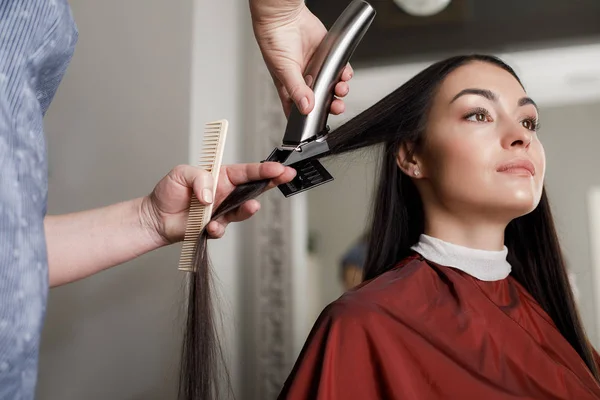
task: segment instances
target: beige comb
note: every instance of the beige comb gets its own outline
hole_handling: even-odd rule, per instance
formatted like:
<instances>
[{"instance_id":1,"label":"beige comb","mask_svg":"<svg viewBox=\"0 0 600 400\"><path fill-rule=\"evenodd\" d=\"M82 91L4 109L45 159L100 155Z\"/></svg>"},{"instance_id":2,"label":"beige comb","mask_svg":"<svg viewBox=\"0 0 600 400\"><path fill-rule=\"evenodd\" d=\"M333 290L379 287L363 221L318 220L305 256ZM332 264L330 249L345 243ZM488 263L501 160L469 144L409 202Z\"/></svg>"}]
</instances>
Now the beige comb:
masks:
<instances>
[{"instance_id":1,"label":"beige comb","mask_svg":"<svg viewBox=\"0 0 600 400\"><path fill-rule=\"evenodd\" d=\"M219 120L206 124L198 167L210 172L213 178L213 199L215 199L216 191L228 126L228 120ZM182 271L193 272L193 268L192 264L196 248L197 239L204 228L210 221L212 215L213 207L212 203L207 206L202 205L194 194L191 200L190 209L178 269Z\"/></svg>"}]
</instances>

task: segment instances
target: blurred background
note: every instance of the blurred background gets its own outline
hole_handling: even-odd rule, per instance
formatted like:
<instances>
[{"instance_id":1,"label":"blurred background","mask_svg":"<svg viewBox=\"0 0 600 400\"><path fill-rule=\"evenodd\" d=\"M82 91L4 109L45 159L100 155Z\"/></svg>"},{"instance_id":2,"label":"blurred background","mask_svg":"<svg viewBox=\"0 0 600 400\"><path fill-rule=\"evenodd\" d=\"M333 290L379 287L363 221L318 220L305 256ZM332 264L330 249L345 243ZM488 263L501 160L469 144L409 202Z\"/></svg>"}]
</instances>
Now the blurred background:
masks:
<instances>
[{"instance_id":1,"label":"blurred background","mask_svg":"<svg viewBox=\"0 0 600 400\"><path fill-rule=\"evenodd\" d=\"M254 41L246 0L193 1L126 0L71 2L80 35L76 54L46 118L49 158L49 213L56 214L102 206L147 194L174 165L196 162L204 123L225 117L230 123L224 163L261 161L281 140L286 125L277 95ZM378 16L351 61L355 70L345 114L329 119L333 128L374 103L432 62L452 54L477 51L499 55L516 69L530 94L541 108L542 138L547 154L547 185L562 242L576 288L586 328L596 346L600 346L600 135L597 118L600 113L600 3L596 0L563 1L555 0L504 1L482 0L373 0ZM223 315L222 337L237 399L275 399L320 310L354 284L353 276L360 273L362 252L360 240L369 211L377 154L368 151L325 162L335 181L286 200L276 189L261 198L262 211L248 222L230 226L224 239L212 241L210 250L220 297L218 312ZM180 245L155 251L127 264L74 284L52 289L41 350L38 399L175 399L183 312L183 276L177 269ZM310 0L306 3L329 27L350 1L346 0Z\"/></svg>"}]
</instances>

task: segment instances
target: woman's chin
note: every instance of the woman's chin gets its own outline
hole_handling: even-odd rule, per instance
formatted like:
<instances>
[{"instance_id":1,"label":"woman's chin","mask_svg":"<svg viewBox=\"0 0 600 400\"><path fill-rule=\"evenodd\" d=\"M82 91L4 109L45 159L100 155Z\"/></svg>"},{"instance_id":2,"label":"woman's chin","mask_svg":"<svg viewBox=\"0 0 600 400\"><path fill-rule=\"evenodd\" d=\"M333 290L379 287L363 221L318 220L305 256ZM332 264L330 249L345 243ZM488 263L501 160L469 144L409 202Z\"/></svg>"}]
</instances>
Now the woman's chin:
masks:
<instances>
[{"instance_id":1,"label":"woman's chin","mask_svg":"<svg viewBox=\"0 0 600 400\"><path fill-rule=\"evenodd\" d=\"M539 198L531 194L527 195L521 194L505 200L505 207L507 211L514 215L513 218L517 218L528 214L535 210L539 203Z\"/></svg>"},{"instance_id":2,"label":"woman's chin","mask_svg":"<svg viewBox=\"0 0 600 400\"><path fill-rule=\"evenodd\" d=\"M542 183L532 178L528 179L522 178L520 179L513 179L510 183L503 186L498 186L497 188L502 190L495 192L499 195L496 198L496 202L501 201L506 205L507 209L513 209L521 216L532 212L537 206L540 200L543 187Z\"/></svg>"}]
</instances>

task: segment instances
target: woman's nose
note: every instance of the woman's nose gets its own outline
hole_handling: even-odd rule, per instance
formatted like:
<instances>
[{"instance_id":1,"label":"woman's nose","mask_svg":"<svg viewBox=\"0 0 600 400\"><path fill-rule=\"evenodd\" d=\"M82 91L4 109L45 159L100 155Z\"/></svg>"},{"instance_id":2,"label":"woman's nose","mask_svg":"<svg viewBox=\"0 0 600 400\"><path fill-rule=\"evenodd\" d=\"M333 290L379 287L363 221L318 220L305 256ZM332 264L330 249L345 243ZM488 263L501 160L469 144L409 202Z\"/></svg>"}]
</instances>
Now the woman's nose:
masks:
<instances>
[{"instance_id":1,"label":"woman's nose","mask_svg":"<svg viewBox=\"0 0 600 400\"><path fill-rule=\"evenodd\" d=\"M508 148L515 147L519 147L528 148L532 141L534 133L524 127L519 123L513 123L506 128L505 135L503 142L504 147Z\"/></svg>"}]
</instances>

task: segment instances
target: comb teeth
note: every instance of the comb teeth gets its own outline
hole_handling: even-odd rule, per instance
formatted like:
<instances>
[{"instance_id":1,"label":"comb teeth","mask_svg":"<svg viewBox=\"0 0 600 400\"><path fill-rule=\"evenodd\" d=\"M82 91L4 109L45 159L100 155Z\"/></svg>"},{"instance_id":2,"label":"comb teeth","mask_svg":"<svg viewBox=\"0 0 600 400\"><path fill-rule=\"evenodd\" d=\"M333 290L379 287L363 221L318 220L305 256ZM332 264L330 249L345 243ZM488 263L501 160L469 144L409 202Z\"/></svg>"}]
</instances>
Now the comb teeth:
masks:
<instances>
[{"instance_id":1,"label":"comb teeth","mask_svg":"<svg viewBox=\"0 0 600 400\"><path fill-rule=\"evenodd\" d=\"M198 167L210 172L213 178L213 198L214 200L216 191L228 126L228 120L220 120L212 122L206 124L199 158ZM178 269L182 271L190 272L194 272L192 263L196 250L196 246L198 237L204 228L210 221L212 214L213 204L206 206L202 205L198 200L194 193L190 203L190 208L187 225L180 257Z\"/></svg>"}]
</instances>

